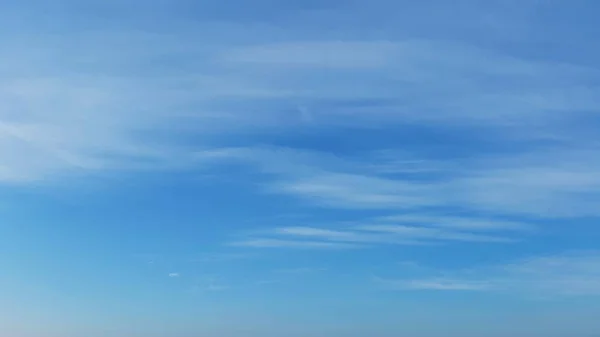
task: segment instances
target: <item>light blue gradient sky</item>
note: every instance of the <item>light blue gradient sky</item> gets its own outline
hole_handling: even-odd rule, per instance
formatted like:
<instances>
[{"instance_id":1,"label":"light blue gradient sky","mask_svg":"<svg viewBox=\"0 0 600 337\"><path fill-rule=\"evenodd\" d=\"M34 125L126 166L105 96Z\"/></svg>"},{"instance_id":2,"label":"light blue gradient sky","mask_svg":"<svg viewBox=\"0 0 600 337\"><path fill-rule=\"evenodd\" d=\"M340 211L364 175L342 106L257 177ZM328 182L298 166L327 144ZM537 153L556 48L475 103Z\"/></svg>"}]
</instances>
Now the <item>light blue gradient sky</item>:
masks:
<instances>
[{"instance_id":1,"label":"light blue gradient sky","mask_svg":"<svg viewBox=\"0 0 600 337\"><path fill-rule=\"evenodd\" d=\"M597 223L600 213L600 91L599 2L578 0L276 1L132 1L24 1L2 1L0 9L0 321L1 334L12 337L278 337L396 337L504 337L591 337L600 330L600 232Z\"/></svg>"}]
</instances>

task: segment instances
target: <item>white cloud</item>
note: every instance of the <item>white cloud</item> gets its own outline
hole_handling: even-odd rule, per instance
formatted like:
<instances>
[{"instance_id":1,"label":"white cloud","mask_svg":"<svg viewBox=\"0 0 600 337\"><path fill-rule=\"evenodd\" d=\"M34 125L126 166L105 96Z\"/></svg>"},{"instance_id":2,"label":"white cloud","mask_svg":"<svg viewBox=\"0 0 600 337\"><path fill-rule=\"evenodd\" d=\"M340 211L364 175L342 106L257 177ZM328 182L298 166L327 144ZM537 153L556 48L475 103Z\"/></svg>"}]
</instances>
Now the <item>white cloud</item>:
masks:
<instances>
[{"instance_id":1,"label":"white cloud","mask_svg":"<svg viewBox=\"0 0 600 337\"><path fill-rule=\"evenodd\" d=\"M385 179L373 176L334 172L323 172L308 176L294 177L288 181L276 182L271 190L298 196L326 206L346 208L372 208L376 209L387 208L395 209L437 205L441 200L434 200L426 196L433 193L433 187L408 181Z\"/></svg>"},{"instance_id":2,"label":"white cloud","mask_svg":"<svg viewBox=\"0 0 600 337\"><path fill-rule=\"evenodd\" d=\"M275 229L275 233L284 236L290 236L314 238L320 238L332 241L362 242L368 241L368 237L363 237L352 232L343 231L339 231L327 229L307 227L284 227Z\"/></svg>"},{"instance_id":3,"label":"white cloud","mask_svg":"<svg viewBox=\"0 0 600 337\"><path fill-rule=\"evenodd\" d=\"M515 155L489 155L485 158L464 161L456 167L441 171L428 171L427 161L423 163L421 176L416 179L410 175L383 176L363 164L321 154L304 152L296 153L289 149L270 153L260 150L253 156L254 150L247 149L252 162L257 163L260 170L273 175L273 181L267 185L268 191L296 196L315 204L328 207L391 210L417 210L429 207L450 206L465 210L476 210L508 215L525 215L537 217L564 217L599 214L596 204L600 197L598 192L600 165L590 151L570 154L563 152L536 153ZM441 226L470 229L534 230L535 226L523 222L453 217L410 216L403 215L395 222L410 223L420 223L435 222Z\"/></svg>"},{"instance_id":4,"label":"white cloud","mask_svg":"<svg viewBox=\"0 0 600 337\"><path fill-rule=\"evenodd\" d=\"M363 231L372 232L383 233L387 235L396 235L396 236L422 240L440 240L455 241L478 242L512 242L515 240L508 238L499 236L485 235L460 231L426 227L417 227L397 225L365 225L358 228Z\"/></svg>"},{"instance_id":5,"label":"white cloud","mask_svg":"<svg viewBox=\"0 0 600 337\"><path fill-rule=\"evenodd\" d=\"M507 264L476 268L461 271L445 272L443 277L435 276L419 279L377 279L381 284L394 289L407 290L481 290L517 293L530 296L600 296L600 253L593 251L588 252L568 253L563 254L528 258Z\"/></svg>"},{"instance_id":6,"label":"white cloud","mask_svg":"<svg viewBox=\"0 0 600 337\"><path fill-rule=\"evenodd\" d=\"M596 160L591 151L571 150L572 154L561 151L546 153L534 153L527 156L501 157L496 158L472 174L456 181L456 188L463 191L462 201L473 207L503 212L522 213L540 216L555 216L598 215L598 210L593 206L599 198L600 176L598 172L600 162ZM499 163L503 158L505 163Z\"/></svg>"},{"instance_id":7,"label":"white cloud","mask_svg":"<svg viewBox=\"0 0 600 337\"><path fill-rule=\"evenodd\" d=\"M474 243L513 243L517 239L513 236L498 235L498 233L483 233L481 228L474 232L459 228L446 228L432 224L415 226L404 226L384 224L371 224L366 225L346 226L342 228L338 225L337 229L301 226L285 227L279 227L272 230L261 231L250 236L251 238L243 241L235 242L235 245L248 247L295 248L348 248L369 247L381 245L428 245L453 242Z\"/></svg>"},{"instance_id":8,"label":"white cloud","mask_svg":"<svg viewBox=\"0 0 600 337\"><path fill-rule=\"evenodd\" d=\"M255 239L250 239L232 242L231 245L240 247L263 248L285 248L308 249L343 249L356 248L361 247L355 244L339 242L309 241L301 241L278 239L261 238Z\"/></svg>"},{"instance_id":9,"label":"white cloud","mask_svg":"<svg viewBox=\"0 0 600 337\"><path fill-rule=\"evenodd\" d=\"M177 278L181 276L179 273L170 273L167 275L171 278Z\"/></svg>"},{"instance_id":10,"label":"white cloud","mask_svg":"<svg viewBox=\"0 0 600 337\"><path fill-rule=\"evenodd\" d=\"M463 44L429 40L407 39L398 41L303 41L234 48L223 55L221 61L238 69L257 68L258 73L265 75L264 79L279 88L288 88L305 100L314 102L313 116L329 123L370 123L381 125L391 122L447 123L456 124L483 125L528 129L532 126L548 128L559 126L558 122L569 120L573 110L599 109L598 88L589 80L600 75L597 70L574 65L526 60L491 52ZM353 100L359 104L345 104L342 109L334 104L319 109L319 100ZM360 99L378 99L383 103L374 108L360 104ZM338 76L324 76L330 72Z\"/></svg>"},{"instance_id":11,"label":"white cloud","mask_svg":"<svg viewBox=\"0 0 600 337\"><path fill-rule=\"evenodd\" d=\"M150 105L141 98L134 88L136 81L88 77L58 76L51 78L5 78L0 85L0 161L3 182L35 181L78 172L150 167L162 168L176 164L165 160L177 161L178 152L165 144L152 144L142 137L143 132L156 132L161 130L160 123L165 121L163 116L156 113L140 114Z\"/></svg>"},{"instance_id":12,"label":"white cloud","mask_svg":"<svg viewBox=\"0 0 600 337\"><path fill-rule=\"evenodd\" d=\"M383 216L377 218L378 221L389 223L427 224L441 227L474 231L534 231L536 226L529 223L491 219L472 217L448 216L420 215L418 214L403 214L399 215Z\"/></svg>"},{"instance_id":13,"label":"white cloud","mask_svg":"<svg viewBox=\"0 0 600 337\"><path fill-rule=\"evenodd\" d=\"M269 235L246 238L231 244L238 246L261 248L341 249L390 244L433 244L453 242L506 243L517 241L542 228L541 217L600 216L600 162L596 159L597 144L591 112L600 109L596 70L573 65L522 59L459 43L420 39L366 41L298 39L281 43L214 39L202 46L188 43L202 39L198 36L150 34L126 30L67 35L45 39L30 35L15 36L0 53L5 74L0 82L0 183L31 184L81 174L146 170L200 169L224 162L246 164L265 175L263 191L299 198L308 205L345 210L366 210L389 215L346 227L334 225L282 226ZM277 130L292 134L299 128L335 130L340 126L388 128L409 124L442 130L478 132L514 149L512 153L477 152L471 156L444 159L411 151L411 144L390 144L386 151L378 148L363 156L345 157L316 151L269 147L238 147L237 135ZM497 214L509 219L521 216L537 219L536 224L496 219ZM439 209L457 210L459 214L484 213L481 217L444 215ZM542 152L541 146L527 146L540 139L552 140ZM224 25L224 29L241 29Z\"/></svg>"},{"instance_id":14,"label":"white cloud","mask_svg":"<svg viewBox=\"0 0 600 337\"><path fill-rule=\"evenodd\" d=\"M489 286L487 283L473 282L461 280L449 280L440 278L438 279L414 280L402 281L381 279L377 279L378 283L387 288L398 290L428 290L451 291L479 291L488 290Z\"/></svg>"},{"instance_id":15,"label":"white cloud","mask_svg":"<svg viewBox=\"0 0 600 337\"><path fill-rule=\"evenodd\" d=\"M372 41L298 40L276 43L225 40L200 46L188 42L199 40L199 36L140 33L131 29L101 31L51 36L35 33L12 36L0 53L6 73L0 84L0 181L24 183L52 179L68 174L133 169L171 169L199 165L192 157L197 148L210 148L224 138L233 137L240 131L296 127L307 124L306 111L310 111L310 126L367 125L388 126L407 122L445 127L449 125L485 125L491 128L512 128L534 138L531 126L536 126L537 133L574 136L563 128L565 121L579 122L572 110L594 110L600 108L598 91L591 80L597 78L597 71L575 66L518 59L455 43L417 39ZM282 182L277 188L308 196L323 193L331 195L322 201L333 204L351 203L356 206L379 203L396 204L426 203L425 199L411 193L426 186L397 183L389 187L376 177L324 176L340 183L330 183L313 176L290 183ZM338 186L347 183L376 186L375 193L353 193ZM183 131L193 133L201 144L183 144L176 138L187 136ZM206 24L197 32L215 32L216 26ZM224 25L222 29L239 32L240 26ZM409 189L403 196L389 192L394 189ZM360 102L374 101L375 107Z\"/></svg>"},{"instance_id":16,"label":"white cloud","mask_svg":"<svg viewBox=\"0 0 600 337\"><path fill-rule=\"evenodd\" d=\"M431 218L431 207L451 207L458 210L499 214L503 216L525 216L538 218L595 215L600 214L595 206L600 199L599 186L600 161L595 160L591 149L587 151L522 151L516 154L488 154L471 158L451 158L445 171L427 170L429 161L423 161L422 170L417 177L410 173L382 174L372 165L403 165L396 162L388 164L385 158L376 160L369 156L368 164L363 163L361 158L342 158L321 152L302 151L286 148L248 148L224 151L227 158L250 164L270 177L264 188L270 192L298 197L312 204L330 208L347 209L369 209L396 212L424 213L425 217L408 219L406 214L401 214L405 218L397 222L412 222L419 223L436 222L447 227L511 229L516 230L535 229L533 225L517 221L500 220L470 219L455 217Z\"/></svg>"}]
</instances>

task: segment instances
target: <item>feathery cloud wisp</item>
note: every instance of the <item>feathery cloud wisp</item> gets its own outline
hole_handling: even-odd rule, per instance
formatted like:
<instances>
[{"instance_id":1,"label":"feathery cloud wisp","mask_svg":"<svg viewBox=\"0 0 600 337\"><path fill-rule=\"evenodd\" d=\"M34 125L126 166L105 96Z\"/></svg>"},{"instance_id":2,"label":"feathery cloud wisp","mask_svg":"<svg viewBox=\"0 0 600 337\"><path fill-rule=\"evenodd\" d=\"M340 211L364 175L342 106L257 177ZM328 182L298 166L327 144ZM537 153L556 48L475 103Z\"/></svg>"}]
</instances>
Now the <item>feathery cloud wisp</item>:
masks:
<instances>
[{"instance_id":1,"label":"feathery cloud wisp","mask_svg":"<svg viewBox=\"0 0 600 337\"><path fill-rule=\"evenodd\" d=\"M598 252L591 251L529 258L520 260L509 264L444 273L444 277L433 276L429 278L415 279L377 279L384 286L400 290L482 290L503 292L507 291L535 296L600 296L600 256Z\"/></svg>"},{"instance_id":2,"label":"feathery cloud wisp","mask_svg":"<svg viewBox=\"0 0 600 337\"><path fill-rule=\"evenodd\" d=\"M348 248L367 247L377 245L425 245L454 242L473 243L512 243L516 241L515 236L494 228L488 234L483 228L477 228L475 232L468 229L447 227L431 224L416 226L408 226L370 223L366 225L358 225L336 229L300 226L286 227L279 227L272 230L262 232L244 241L236 242L235 245L259 248Z\"/></svg>"},{"instance_id":3,"label":"feathery cloud wisp","mask_svg":"<svg viewBox=\"0 0 600 337\"><path fill-rule=\"evenodd\" d=\"M313 204L331 208L346 209L366 209L396 211L428 209L435 207L452 207L459 210L544 218L598 215L595 201L600 200L600 174L600 162L590 155L592 151L576 151L570 154L565 151L488 155L472 158L456 158L446 171L421 172L417 177L410 173L383 175L360 162L360 158L341 158L323 152L274 148L247 148L223 151L221 159L227 158L249 164L270 177L264 188L269 192L294 196ZM477 224L467 219L455 219L443 223L466 227L527 227L527 225L509 221L481 223ZM414 219L412 221L422 223L430 219Z\"/></svg>"},{"instance_id":4,"label":"feathery cloud wisp","mask_svg":"<svg viewBox=\"0 0 600 337\"><path fill-rule=\"evenodd\" d=\"M305 125L305 113L289 114L300 104L311 111L311 126L385 126L409 123L446 128L455 125L480 125L490 129L513 130L495 134L495 138L507 134L536 139L540 134L571 138L575 135L564 127L567 120L573 125L584 125L592 116L572 111L591 111L600 107L594 80L600 76L594 70L572 65L520 59L462 44L422 39L371 41L338 41L298 39L284 43L264 43L249 37L245 42L224 40L203 46L187 43L216 28L198 25L198 36L150 34L124 27L117 34L113 31L73 33L50 39L40 39L33 35L7 36L7 47L1 52L6 72L0 84L0 155L0 180L6 182L27 182L51 179L64 174L113 170L193 167L198 164L193 158L190 144L181 144L172 134L201 133L202 147L215 147L223 137L233 137L240 131L292 128ZM394 197L375 177L331 176L333 180L379 186L380 192L374 195L355 196L354 205L379 202L396 203L424 202L420 199ZM283 191L307 194L329 193L346 202L342 196L354 194L314 178L279 185ZM166 58L179 61L167 64L157 61ZM415 188L396 182L394 188ZM139 60L155 60L151 67ZM222 29L241 30L235 24ZM141 76L140 67L150 72ZM219 40L214 37L204 36L209 41ZM58 55L57 50L73 51Z\"/></svg>"}]
</instances>

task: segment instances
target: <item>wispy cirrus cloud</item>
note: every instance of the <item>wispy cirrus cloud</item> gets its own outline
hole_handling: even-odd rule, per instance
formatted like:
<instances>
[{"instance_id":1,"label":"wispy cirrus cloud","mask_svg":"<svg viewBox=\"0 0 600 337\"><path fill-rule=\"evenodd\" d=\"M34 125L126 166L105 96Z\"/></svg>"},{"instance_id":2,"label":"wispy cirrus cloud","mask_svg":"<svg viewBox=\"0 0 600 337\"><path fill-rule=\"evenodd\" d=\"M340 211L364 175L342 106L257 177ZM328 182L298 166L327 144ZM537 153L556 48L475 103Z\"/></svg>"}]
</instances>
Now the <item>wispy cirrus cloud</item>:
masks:
<instances>
[{"instance_id":1,"label":"wispy cirrus cloud","mask_svg":"<svg viewBox=\"0 0 600 337\"><path fill-rule=\"evenodd\" d=\"M436 206L443 199L434 200L426 197L433 192L433 187L407 181L384 179L373 176L354 174L330 172L309 176L302 176L288 181L284 180L276 181L270 189L275 192L294 195L309 201L331 207L348 208L380 209L391 208L408 208L430 206Z\"/></svg>"},{"instance_id":2,"label":"wispy cirrus cloud","mask_svg":"<svg viewBox=\"0 0 600 337\"><path fill-rule=\"evenodd\" d=\"M239 133L312 127L385 127L409 123L444 128L455 126L501 130L493 137L516 136L532 139L551 136L571 139L578 136L567 125L587 125L598 108L597 70L569 64L523 59L461 43L431 39L337 40L297 38L286 42L266 42L246 37L242 40L209 38L215 43L198 46L188 43L220 28L221 34L242 29L234 24L218 26L198 23L197 36L143 33L126 26L92 32L72 33L45 39L34 33L11 36L2 52L5 74L0 84L1 165L0 180L7 182L28 182L44 180L75 172L102 172L110 170L196 167L193 154L197 148L220 147L224 138L235 138ZM325 190L332 194L351 194L318 181L305 180L294 185L282 183L280 189L313 195ZM330 177L360 184L384 185L373 177ZM417 202L392 196L384 191L371 197L389 202ZM181 138L194 135L200 144L182 143ZM396 189L413 188L396 182ZM354 204L367 204L366 196ZM169 58L177 62L161 62Z\"/></svg>"},{"instance_id":3,"label":"wispy cirrus cloud","mask_svg":"<svg viewBox=\"0 0 600 337\"><path fill-rule=\"evenodd\" d=\"M41 1L23 5L14 1L0 4L0 189L10 190L50 183L76 185L80 178L148 171L158 173L144 191L126 191L149 202L139 215L116 198L88 193L89 200L119 222L94 230L98 237L61 220L61 210L53 208L49 218L18 231L23 238L56 220L58 230L72 235L43 238L49 248L73 239L95 242L86 254L97 253L102 267L107 257L101 243L126 234L114 252L162 247L164 257L141 257L163 278L202 292L222 290L253 279L270 281L274 261L297 266L289 250L301 250L302 265L315 266L327 260L311 251L344 251L331 274L318 277L302 291L289 291L289 300L299 299L299 308L288 307L287 294L276 290L265 303L237 303L238 296L224 296L214 316L256 307L266 317L282 305L324 326L342 326L305 308L344 305L332 296L360 302L366 294L349 287L375 263L387 274L397 260L410 259L421 265L450 266L483 258L471 249L517 257L532 250L544 250L549 255L465 270L438 271L410 266L399 279L396 274L379 280L383 286L405 290L467 291L551 295L599 295L598 253L552 255L569 245L590 244L594 233L577 233L578 229L590 230L600 213L599 140L600 72L593 5L558 1L521 0L331 1L194 1L93 1L59 0L46 4ZM356 305L349 316L362 317L355 325L370 324L383 334L397 335L398 319L361 314L366 306ZM176 255L217 246L218 253L256 253L266 258L239 262L236 257ZM190 309L188 314L158 318L191 320L194 302L162 295L166 309L182 304ZM205 189L185 179L208 175L229 178L242 186L220 185L217 178ZM97 208L78 211L69 219L95 218L86 226L105 225ZM26 198L15 201L47 211L46 198ZM194 280L194 273L214 270L229 282L210 277ZM248 216L264 228L244 235ZM136 290L134 298L143 299L148 289L131 286L111 290ZM313 302L302 297L310 292L323 290L326 296ZM273 218L279 212L310 214L304 218ZM452 320L439 309L439 322L441 327ZM122 309L139 319L141 314L126 304ZM392 303L375 299L366 308ZM456 318L474 307L458 307ZM241 323L233 330L229 333L247 333ZM82 245L76 243L65 246L66 252ZM177 198L168 202L167 188ZM554 237L540 244L552 229ZM126 223L131 218L150 223ZM169 236L154 235L164 228ZM199 199L210 202L194 208ZM101 322L95 314L88 321Z\"/></svg>"},{"instance_id":4,"label":"wispy cirrus cloud","mask_svg":"<svg viewBox=\"0 0 600 337\"><path fill-rule=\"evenodd\" d=\"M295 198L310 206L339 210L358 210L380 213L377 221L350 228L313 224L279 228L273 236L248 238L234 244L248 247L347 248L390 243L471 242L512 242L538 228L527 221L485 220L472 216L453 217L445 214L482 214L483 218L529 217L538 223L550 217L599 216L600 162L595 159L599 142L596 134L600 72L594 67L548 58L534 58L463 40L392 34L376 39L352 34L343 39L306 33L291 26L276 27L253 22L243 25L226 22L189 23L183 31L152 33L121 23L113 27L49 36L41 30L6 36L0 84L0 183L34 184L45 181L62 181L66 175L146 170L217 169L224 163L244 164L246 170L263 174L260 186L264 192ZM306 144L286 147L274 133L301 137L340 132L348 139L373 138L374 131L389 132L386 144L365 144L364 148L344 151ZM445 141L465 136L464 152L434 148ZM419 134L398 140L396 136L414 127L431 132L427 145L419 141ZM490 142L489 149L476 148L479 142Z\"/></svg>"},{"instance_id":5,"label":"wispy cirrus cloud","mask_svg":"<svg viewBox=\"0 0 600 337\"><path fill-rule=\"evenodd\" d=\"M278 239L266 238L250 238L232 242L230 245L239 247L260 248L283 248L306 249L346 249L359 248L360 246L352 243L338 242L332 242L308 240L297 241L295 240Z\"/></svg>"},{"instance_id":6,"label":"wispy cirrus cloud","mask_svg":"<svg viewBox=\"0 0 600 337\"><path fill-rule=\"evenodd\" d=\"M312 204L330 208L345 209L368 209L386 211L409 211L445 207L450 207L460 210L539 218L598 215L594 200L600 200L598 191L600 163L591 156L592 151L554 151L489 154L474 157L448 159L453 164L443 171L427 171L427 161L422 162L423 168L416 177L413 173L381 174L373 165L399 165L402 169L403 163L386 164L386 160L378 161L370 160L366 166L359 157L344 158L320 151L297 150L289 148L246 148L222 152L226 159L248 164L269 177L264 188L268 192L293 196ZM448 219L443 223L466 227L527 227L517 222L500 221L477 224L467 219ZM436 221L435 218L423 218L415 222Z\"/></svg>"},{"instance_id":7,"label":"wispy cirrus cloud","mask_svg":"<svg viewBox=\"0 0 600 337\"><path fill-rule=\"evenodd\" d=\"M482 282L476 282L465 280L457 280L441 278L437 278L418 280L411 280L403 281L383 279L377 278L376 281L385 287L397 290L416 291L420 290L437 291L478 291L489 290L490 286L488 283Z\"/></svg>"},{"instance_id":8,"label":"wispy cirrus cloud","mask_svg":"<svg viewBox=\"0 0 600 337\"><path fill-rule=\"evenodd\" d=\"M410 214L404 214L400 215L391 215L378 217L377 220L385 223L430 224L444 228L462 229L472 231L535 231L538 227L530 223L514 221L508 221L493 219L480 219L472 217L448 216L422 215Z\"/></svg>"},{"instance_id":9,"label":"wispy cirrus cloud","mask_svg":"<svg viewBox=\"0 0 600 337\"><path fill-rule=\"evenodd\" d=\"M260 231L251 235L248 239L234 242L233 245L258 248L349 248L370 247L382 245L431 245L454 242L471 243L513 243L518 240L514 232L514 228L502 231L497 228L488 229L476 228L463 228L447 227L442 224L432 222L426 224L422 223L414 226L400 225L391 225L387 223L377 223L377 219L374 219L368 224L350 226L346 224L335 228L299 226L280 227L270 230Z\"/></svg>"},{"instance_id":10,"label":"wispy cirrus cloud","mask_svg":"<svg viewBox=\"0 0 600 337\"><path fill-rule=\"evenodd\" d=\"M531 296L600 296L600 254L594 250L586 252L575 252L544 256L540 256L523 259L510 263L449 272L439 271L440 275L416 279L401 279L377 278L376 281L385 287L398 290L418 290L475 291L513 292Z\"/></svg>"},{"instance_id":11,"label":"wispy cirrus cloud","mask_svg":"<svg viewBox=\"0 0 600 337\"><path fill-rule=\"evenodd\" d=\"M366 166L359 158L342 158L321 152L299 151L287 148L249 148L226 152L226 158L249 164L269 177L265 182L265 191L296 197L310 204L333 209L360 209L383 213L381 216L353 221L340 225L279 227L267 235L258 236L244 242L244 246L263 247L284 247L321 248L326 247L349 248L338 243L366 246L398 244L435 244L455 242L470 243L516 243L544 231L544 222L553 217L565 218L597 214L591 201L600 197L594 190L596 175L592 168L597 167L594 158L575 153L562 153L559 157L571 159L552 163L557 153L507 154L455 160L441 173L437 170L427 170L427 159L422 162L424 170L418 170L418 177L413 176L414 171L401 172L403 161L391 163L401 167L392 175L379 173L372 165L385 164L387 159L379 161L370 160ZM461 216L444 214L443 207L459 211ZM473 211L489 216L474 216Z\"/></svg>"},{"instance_id":12,"label":"wispy cirrus cloud","mask_svg":"<svg viewBox=\"0 0 600 337\"><path fill-rule=\"evenodd\" d=\"M573 120L568 111L598 109L600 102L595 97L598 90L593 79L600 75L596 69L567 64L541 61L536 62L496 53L465 44L423 39L408 39L400 41L302 41L244 47L226 52L221 60L232 66L244 69L250 66L255 67L259 73L268 75L264 79L281 87L288 87L312 105L312 119L326 123L371 123L380 126L382 122L484 125L491 127L531 128L556 128L561 121ZM336 77L318 76L332 72ZM425 97L437 97L433 101Z\"/></svg>"},{"instance_id":13,"label":"wispy cirrus cloud","mask_svg":"<svg viewBox=\"0 0 600 337\"><path fill-rule=\"evenodd\" d=\"M364 231L392 235L404 236L416 239L427 240L462 241L471 242L512 242L515 240L506 237L490 235L486 235L478 233L473 233L457 230L450 230L438 228L426 227L417 227L401 225L387 225L367 225L359 227L359 229Z\"/></svg>"}]
</instances>

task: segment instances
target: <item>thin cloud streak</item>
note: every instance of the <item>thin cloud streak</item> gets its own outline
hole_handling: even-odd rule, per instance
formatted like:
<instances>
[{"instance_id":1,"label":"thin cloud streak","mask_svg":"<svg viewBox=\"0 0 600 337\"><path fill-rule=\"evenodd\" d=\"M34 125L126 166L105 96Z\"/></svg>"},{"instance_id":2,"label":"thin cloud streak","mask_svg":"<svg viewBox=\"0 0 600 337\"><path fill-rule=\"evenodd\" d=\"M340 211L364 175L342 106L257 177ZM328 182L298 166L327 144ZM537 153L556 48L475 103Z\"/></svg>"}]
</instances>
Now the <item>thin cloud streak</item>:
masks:
<instances>
[{"instance_id":1,"label":"thin cloud streak","mask_svg":"<svg viewBox=\"0 0 600 337\"><path fill-rule=\"evenodd\" d=\"M480 291L489 290L490 285L486 283L476 282L472 282L461 280L450 280L441 278L437 279L415 280L402 281L377 278L376 282L387 289L410 291Z\"/></svg>"},{"instance_id":2,"label":"thin cloud streak","mask_svg":"<svg viewBox=\"0 0 600 337\"><path fill-rule=\"evenodd\" d=\"M265 231L246 240L233 242L233 245L246 247L261 248L313 248L317 249L324 248L363 248L387 245L434 245L453 242L472 243L500 244L515 243L518 239L496 235L489 235L441 228L379 225L364 225L342 229L335 229L297 226L293 227L280 227L269 231Z\"/></svg>"},{"instance_id":3,"label":"thin cloud streak","mask_svg":"<svg viewBox=\"0 0 600 337\"><path fill-rule=\"evenodd\" d=\"M449 291L462 290L483 290L495 292L507 292L523 294L527 296L600 296L600 254L595 251L587 251L545 256L532 257L507 264L475 268L462 271L444 272L444 277L434 276L430 278L414 279L376 279L379 283L389 288L399 290L445 290Z\"/></svg>"},{"instance_id":4,"label":"thin cloud streak","mask_svg":"<svg viewBox=\"0 0 600 337\"><path fill-rule=\"evenodd\" d=\"M273 178L264 185L267 192L294 196L311 204L329 208L346 209L368 209L386 211L411 211L441 207L451 207L465 211L475 210L487 213L538 218L583 216L599 214L594 200L600 200L599 185L600 162L589 156L589 150L572 153L560 152L505 154L489 155L470 159L460 159L461 164L459 168L423 175L418 180L411 176L382 176L354 159L341 158L321 152L289 149L246 148L233 151L224 150L222 160L230 160L242 164L247 164ZM454 218L444 222L448 226L479 227L511 227L515 230L532 226L515 222L490 222L477 224L472 220ZM417 222L434 221L439 219L412 219Z\"/></svg>"},{"instance_id":5,"label":"thin cloud streak","mask_svg":"<svg viewBox=\"0 0 600 337\"><path fill-rule=\"evenodd\" d=\"M336 242L308 241L300 241L277 239L249 239L247 240L241 240L230 243L231 246L257 248L283 248L306 249L349 249L360 248L360 246L355 244Z\"/></svg>"},{"instance_id":6,"label":"thin cloud streak","mask_svg":"<svg viewBox=\"0 0 600 337\"><path fill-rule=\"evenodd\" d=\"M383 233L424 240L441 240L454 241L477 242L489 242L506 243L513 242L516 240L503 237L470 233L466 232L445 230L439 228L417 227L394 225L366 225L357 228L363 231Z\"/></svg>"},{"instance_id":7,"label":"thin cloud streak","mask_svg":"<svg viewBox=\"0 0 600 337\"><path fill-rule=\"evenodd\" d=\"M497 220L473 217L445 216L424 215L412 214L406 214L404 215L396 215L384 216L376 218L377 221L388 223L401 223L427 225L445 228L469 230L474 231L523 231L528 232L537 230L537 225L521 222Z\"/></svg>"}]
</instances>

